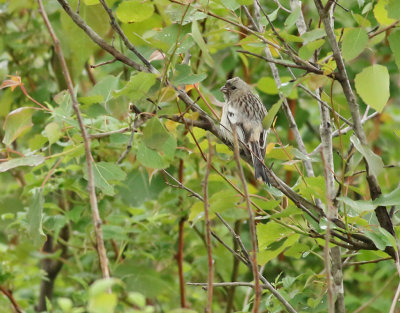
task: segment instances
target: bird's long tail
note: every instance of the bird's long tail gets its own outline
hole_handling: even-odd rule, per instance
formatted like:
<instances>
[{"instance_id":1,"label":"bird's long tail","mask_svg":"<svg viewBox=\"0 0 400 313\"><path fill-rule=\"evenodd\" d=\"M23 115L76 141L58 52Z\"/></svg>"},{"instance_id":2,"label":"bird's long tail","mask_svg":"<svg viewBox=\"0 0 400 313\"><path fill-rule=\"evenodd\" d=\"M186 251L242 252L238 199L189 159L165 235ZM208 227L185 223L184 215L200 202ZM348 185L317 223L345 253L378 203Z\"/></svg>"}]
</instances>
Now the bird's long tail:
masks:
<instances>
[{"instance_id":1,"label":"bird's long tail","mask_svg":"<svg viewBox=\"0 0 400 313\"><path fill-rule=\"evenodd\" d=\"M252 155L253 165L255 172L255 177L256 179L261 178L266 184L270 185L270 181L269 180L266 172L265 165L259 160L264 160L264 155L262 155L260 147L258 143L259 142L250 142L252 153L253 151L254 155Z\"/></svg>"}]
</instances>

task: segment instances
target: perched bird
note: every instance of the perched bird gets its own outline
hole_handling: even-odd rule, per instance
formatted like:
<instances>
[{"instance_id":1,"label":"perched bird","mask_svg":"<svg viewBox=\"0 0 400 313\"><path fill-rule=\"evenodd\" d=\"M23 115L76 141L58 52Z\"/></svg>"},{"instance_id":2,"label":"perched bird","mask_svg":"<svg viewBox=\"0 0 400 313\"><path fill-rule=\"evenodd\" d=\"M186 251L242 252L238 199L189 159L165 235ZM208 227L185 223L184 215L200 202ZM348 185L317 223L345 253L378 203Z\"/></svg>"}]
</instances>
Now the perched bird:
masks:
<instances>
[{"instance_id":1,"label":"perched bird","mask_svg":"<svg viewBox=\"0 0 400 313\"><path fill-rule=\"evenodd\" d=\"M245 145L250 150L256 179L261 178L265 183L269 184L269 182L264 165L267 130L263 128L262 122L267 113L267 110L257 95L253 93L252 89L248 84L238 77L227 80L226 84L220 89L224 95L225 101L223 109L220 127L225 136L229 141L233 142L233 129L235 124L237 135L239 142Z\"/></svg>"}]
</instances>

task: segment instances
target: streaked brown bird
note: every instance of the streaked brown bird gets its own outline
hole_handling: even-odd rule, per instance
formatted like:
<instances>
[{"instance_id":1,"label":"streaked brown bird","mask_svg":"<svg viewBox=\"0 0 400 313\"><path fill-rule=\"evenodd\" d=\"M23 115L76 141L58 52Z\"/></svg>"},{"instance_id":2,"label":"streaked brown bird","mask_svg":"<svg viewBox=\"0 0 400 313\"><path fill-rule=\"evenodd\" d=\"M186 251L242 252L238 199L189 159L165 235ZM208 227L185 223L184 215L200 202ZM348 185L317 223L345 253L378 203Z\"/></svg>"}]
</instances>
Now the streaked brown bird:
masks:
<instances>
[{"instance_id":1,"label":"streaked brown bird","mask_svg":"<svg viewBox=\"0 0 400 313\"><path fill-rule=\"evenodd\" d=\"M251 153L256 179L261 178L265 183L269 184L269 180L266 173L264 162L265 155L267 130L263 128L262 122L267 113L267 111L261 100L257 95L253 93L252 89L248 84L238 77L236 77L228 80L221 90L224 95L225 101L223 109L220 127L227 139L233 142L232 132L235 124L238 138L240 142L247 146Z\"/></svg>"}]
</instances>

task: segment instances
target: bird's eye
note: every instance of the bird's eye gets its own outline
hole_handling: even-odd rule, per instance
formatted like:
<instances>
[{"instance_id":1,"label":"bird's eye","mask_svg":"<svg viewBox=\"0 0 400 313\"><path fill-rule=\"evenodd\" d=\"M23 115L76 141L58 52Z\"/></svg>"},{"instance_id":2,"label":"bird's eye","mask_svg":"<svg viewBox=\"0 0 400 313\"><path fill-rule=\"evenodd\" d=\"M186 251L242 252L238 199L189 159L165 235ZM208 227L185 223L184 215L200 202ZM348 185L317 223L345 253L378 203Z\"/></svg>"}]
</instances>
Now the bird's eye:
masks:
<instances>
[{"instance_id":1,"label":"bird's eye","mask_svg":"<svg viewBox=\"0 0 400 313\"><path fill-rule=\"evenodd\" d=\"M238 89L234 86L232 86L231 89L233 90Z\"/></svg>"}]
</instances>

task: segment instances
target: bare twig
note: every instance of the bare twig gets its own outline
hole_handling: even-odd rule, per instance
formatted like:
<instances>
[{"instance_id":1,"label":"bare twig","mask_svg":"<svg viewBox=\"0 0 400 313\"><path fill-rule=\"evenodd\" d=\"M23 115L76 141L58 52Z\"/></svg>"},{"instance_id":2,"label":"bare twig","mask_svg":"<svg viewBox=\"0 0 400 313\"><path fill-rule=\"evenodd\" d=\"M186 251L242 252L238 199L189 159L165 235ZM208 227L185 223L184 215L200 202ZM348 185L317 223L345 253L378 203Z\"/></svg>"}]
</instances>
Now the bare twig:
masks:
<instances>
[{"instance_id":1,"label":"bare twig","mask_svg":"<svg viewBox=\"0 0 400 313\"><path fill-rule=\"evenodd\" d=\"M10 301L12 306L16 313L23 313L26 311L23 311L13 296L11 291L2 286L0 286L0 292L4 294L9 300Z\"/></svg>"},{"instance_id":2,"label":"bare twig","mask_svg":"<svg viewBox=\"0 0 400 313\"><path fill-rule=\"evenodd\" d=\"M68 88L72 102L73 108L75 112L81 132L84 143L87 170L88 190L90 199L90 203L95 230L97 251L99 256L99 260L103 278L108 278L109 276L108 260L104 244L101 224L102 224L98 208L97 198L95 190L93 166L93 159L90 146L90 138L88 134L82 117L69 72L59 41L48 18L43 6L42 0L37 0L39 5L39 9L48 30L54 43L55 50L59 59ZM71 11L71 14L73 14L80 18L75 12ZM61 3L66 1L60 0ZM69 9L71 8L67 5Z\"/></svg>"},{"instance_id":3,"label":"bare twig","mask_svg":"<svg viewBox=\"0 0 400 313\"><path fill-rule=\"evenodd\" d=\"M376 36L393 28L397 26L400 22L400 20L396 20L396 21L389 25L372 33L371 32L368 36L370 39Z\"/></svg>"},{"instance_id":4,"label":"bare twig","mask_svg":"<svg viewBox=\"0 0 400 313\"><path fill-rule=\"evenodd\" d=\"M356 266L361 265L374 263L378 263L383 261L392 260L391 256L386 258L382 258L373 260L366 261L354 262L348 262L343 264L343 266L347 266L345 267L352 266Z\"/></svg>"},{"instance_id":5,"label":"bare twig","mask_svg":"<svg viewBox=\"0 0 400 313\"><path fill-rule=\"evenodd\" d=\"M206 239L208 262L208 283L207 294L208 298L207 305L205 311L207 313L211 313L212 311L213 287L214 267L213 265L212 252L211 231L209 215L208 190L208 180L210 172L212 159L212 146L209 134L208 136L208 145L209 153L208 155L206 171L203 184L203 191L204 197L203 195L204 205L204 214L206 230Z\"/></svg>"},{"instance_id":6,"label":"bare twig","mask_svg":"<svg viewBox=\"0 0 400 313\"><path fill-rule=\"evenodd\" d=\"M233 126L234 150L234 157L239 171L239 175L241 180L244 193L245 197L246 206L248 211L249 217L249 224L250 232L252 247L252 253L250 257L252 266L254 280L255 282L254 288L255 296L254 300L253 313L258 313L260 303L261 299L261 290L258 277L258 272L257 253L258 247L257 243L256 226L254 217L254 213L251 207L247 184L244 174L243 169L240 162L240 157L239 146L235 124Z\"/></svg>"},{"instance_id":7,"label":"bare twig","mask_svg":"<svg viewBox=\"0 0 400 313\"><path fill-rule=\"evenodd\" d=\"M279 59L276 59L272 57L266 57L249 51L243 50L237 50L237 52L253 56L274 64L281 65L286 67L300 69L304 70L308 72L315 73L320 75L324 75L322 70L304 65L300 65L292 62Z\"/></svg>"},{"instance_id":8,"label":"bare twig","mask_svg":"<svg viewBox=\"0 0 400 313\"><path fill-rule=\"evenodd\" d=\"M103 66L109 64L115 63L117 60L115 57L114 59L107 61L102 62L94 65L90 65L90 68L94 69L95 68Z\"/></svg>"}]
</instances>

